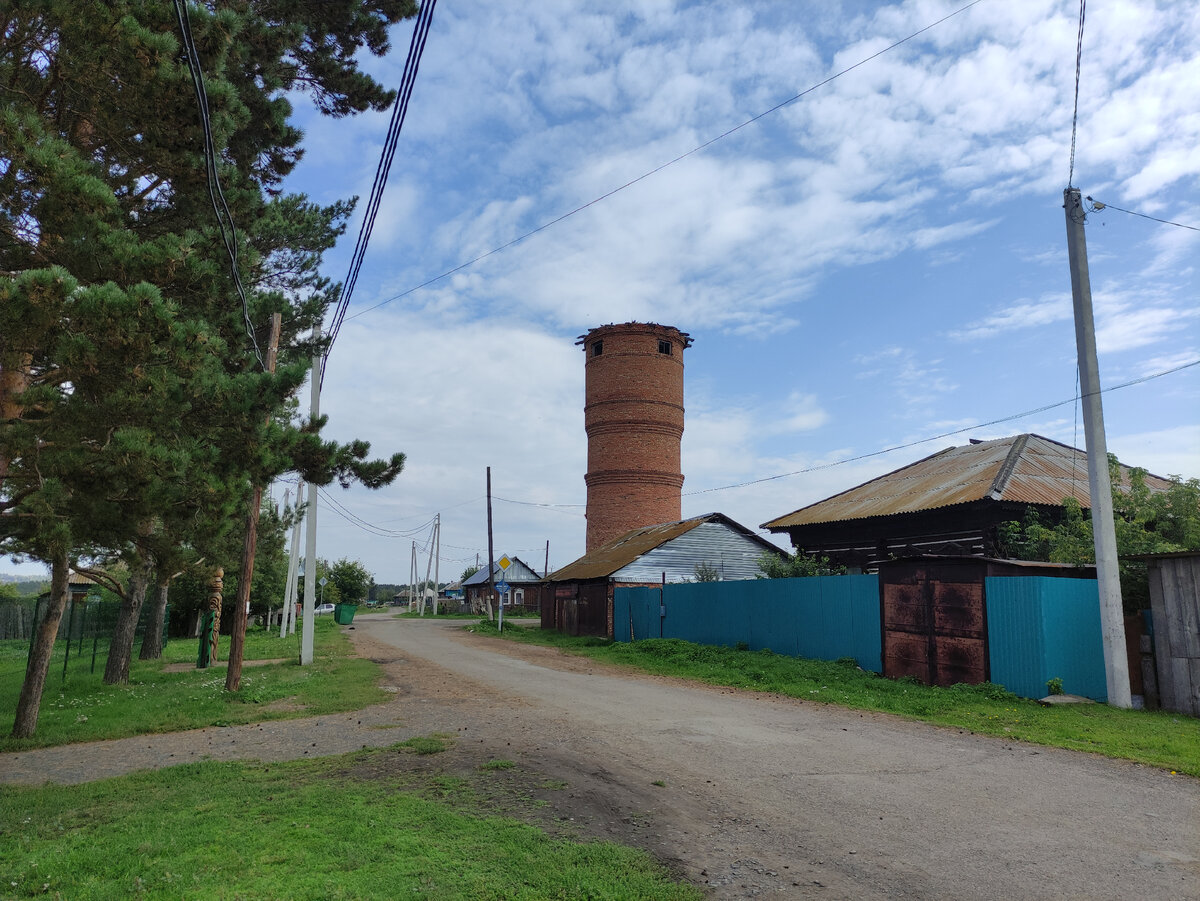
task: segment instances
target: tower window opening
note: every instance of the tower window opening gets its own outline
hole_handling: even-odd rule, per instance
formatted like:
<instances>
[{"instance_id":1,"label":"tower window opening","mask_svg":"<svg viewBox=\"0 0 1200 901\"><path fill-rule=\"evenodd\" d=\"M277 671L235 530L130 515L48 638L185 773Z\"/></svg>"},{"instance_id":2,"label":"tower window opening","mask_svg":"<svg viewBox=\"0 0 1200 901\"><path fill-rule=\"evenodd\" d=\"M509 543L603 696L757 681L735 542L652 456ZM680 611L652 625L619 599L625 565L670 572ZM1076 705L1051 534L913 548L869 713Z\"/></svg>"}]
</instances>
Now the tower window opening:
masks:
<instances>
[{"instance_id":1,"label":"tower window opening","mask_svg":"<svg viewBox=\"0 0 1200 901\"><path fill-rule=\"evenodd\" d=\"M603 341L596 341L592 347L592 356L600 356L603 352Z\"/></svg>"},{"instance_id":2,"label":"tower window opening","mask_svg":"<svg viewBox=\"0 0 1200 901\"><path fill-rule=\"evenodd\" d=\"M666 340L659 340L658 345L658 352L661 354L672 355L672 345L670 341Z\"/></svg>"}]
</instances>

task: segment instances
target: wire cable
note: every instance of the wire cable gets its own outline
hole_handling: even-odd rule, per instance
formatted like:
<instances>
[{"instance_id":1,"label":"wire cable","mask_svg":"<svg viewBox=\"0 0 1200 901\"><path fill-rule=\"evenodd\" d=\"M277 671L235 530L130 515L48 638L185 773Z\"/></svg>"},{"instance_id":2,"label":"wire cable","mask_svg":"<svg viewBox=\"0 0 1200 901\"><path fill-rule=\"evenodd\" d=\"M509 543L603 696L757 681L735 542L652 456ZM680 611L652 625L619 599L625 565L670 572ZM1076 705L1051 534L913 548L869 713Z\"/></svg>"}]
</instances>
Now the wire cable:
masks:
<instances>
[{"instance_id":1,"label":"wire cable","mask_svg":"<svg viewBox=\"0 0 1200 901\"><path fill-rule=\"evenodd\" d=\"M230 261L230 268L235 288L241 301L245 328L255 357L263 370L267 370L255 337L246 291L240 275L239 244L236 227L219 179L216 149L212 131L208 100L198 53L193 38L185 0L173 0L185 58L193 84L199 110L203 137L203 152L205 160L206 184L223 243Z\"/></svg>"},{"instance_id":2,"label":"wire cable","mask_svg":"<svg viewBox=\"0 0 1200 901\"><path fill-rule=\"evenodd\" d=\"M1078 113L1078 103L1081 67L1082 44L1085 20L1086 0L1080 0L1080 6L1076 55L1074 102L1070 150L1070 164L1068 182L1068 188L1072 186L1075 157Z\"/></svg>"},{"instance_id":3,"label":"wire cable","mask_svg":"<svg viewBox=\"0 0 1200 901\"><path fill-rule=\"evenodd\" d=\"M812 85L807 88L683 153L579 206L544 223L499 246L455 266L415 286L345 318L352 320L440 281L548 229L717 143L765 117L796 102L811 93L856 69L912 40L983 1L973 0L934 22Z\"/></svg>"},{"instance_id":4,"label":"wire cable","mask_svg":"<svg viewBox=\"0 0 1200 901\"><path fill-rule=\"evenodd\" d=\"M1196 231L1200 231L1200 227L1180 223L1121 208L1104 202L1094 200L1090 195L1085 198L1091 205L1088 210L1090 212L1100 212L1106 209L1110 209L1153 221L1185 229Z\"/></svg>"},{"instance_id":5,"label":"wire cable","mask_svg":"<svg viewBox=\"0 0 1200 901\"><path fill-rule=\"evenodd\" d=\"M331 323L328 342L321 364L320 378L323 384L326 362L343 323L366 253L387 182L429 31L436 0L425 0L421 4L406 60L401 82L393 108L387 134L376 171L366 210L362 220L346 278L342 287Z\"/></svg>"}]
</instances>

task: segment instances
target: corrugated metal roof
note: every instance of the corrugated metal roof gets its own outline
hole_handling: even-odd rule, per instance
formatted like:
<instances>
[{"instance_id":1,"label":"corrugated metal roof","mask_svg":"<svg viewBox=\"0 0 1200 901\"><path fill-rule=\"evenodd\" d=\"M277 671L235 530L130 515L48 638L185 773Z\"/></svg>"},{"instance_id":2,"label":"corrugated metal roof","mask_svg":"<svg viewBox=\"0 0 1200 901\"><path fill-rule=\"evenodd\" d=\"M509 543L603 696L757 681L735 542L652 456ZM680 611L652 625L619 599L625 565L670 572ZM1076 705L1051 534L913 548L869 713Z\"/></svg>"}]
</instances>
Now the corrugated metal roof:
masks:
<instances>
[{"instance_id":1,"label":"corrugated metal roof","mask_svg":"<svg viewBox=\"0 0 1200 901\"><path fill-rule=\"evenodd\" d=\"M493 575L494 581L499 581L503 578L510 583L523 583L540 581L542 577L538 572L513 555L509 555L512 562L507 575L501 570L498 562L493 561ZM489 583L487 566L482 566L476 573L461 582L462 587L470 587Z\"/></svg>"},{"instance_id":2,"label":"corrugated metal roof","mask_svg":"<svg viewBox=\"0 0 1200 901\"><path fill-rule=\"evenodd\" d=\"M1085 508L1090 507L1086 452L1031 433L1012 437L949 448L900 469L764 524L765 529L783 530L789 527L915 512L985 499L1057 506L1067 497L1074 497ZM1152 489L1165 489L1170 482L1149 474L1146 481Z\"/></svg>"},{"instance_id":3,"label":"corrugated metal roof","mask_svg":"<svg viewBox=\"0 0 1200 901\"><path fill-rule=\"evenodd\" d=\"M722 523L762 544L765 550L769 548L778 551L776 547L744 526L719 513L712 513L685 520L648 526L633 530L595 549L562 568L550 574L547 581L573 581L608 577L656 548L689 532L704 523Z\"/></svg>"}]
</instances>

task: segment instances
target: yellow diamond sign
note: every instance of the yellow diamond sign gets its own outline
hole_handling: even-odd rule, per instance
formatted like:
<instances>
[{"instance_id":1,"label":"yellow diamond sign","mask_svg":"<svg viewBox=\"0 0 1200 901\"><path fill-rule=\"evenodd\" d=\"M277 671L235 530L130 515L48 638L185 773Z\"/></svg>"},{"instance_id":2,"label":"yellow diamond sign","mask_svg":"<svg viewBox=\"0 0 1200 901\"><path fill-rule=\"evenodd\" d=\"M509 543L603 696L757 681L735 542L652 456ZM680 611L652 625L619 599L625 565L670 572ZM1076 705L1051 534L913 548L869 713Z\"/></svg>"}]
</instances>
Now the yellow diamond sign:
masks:
<instances>
[{"instance_id":1,"label":"yellow diamond sign","mask_svg":"<svg viewBox=\"0 0 1200 901\"><path fill-rule=\"evenodd\" d=\"M497 562L502 571L506 571L510 567L512 563L511 559L506 556L508 555L503 555Z\"/></svg>"}]
</instances>

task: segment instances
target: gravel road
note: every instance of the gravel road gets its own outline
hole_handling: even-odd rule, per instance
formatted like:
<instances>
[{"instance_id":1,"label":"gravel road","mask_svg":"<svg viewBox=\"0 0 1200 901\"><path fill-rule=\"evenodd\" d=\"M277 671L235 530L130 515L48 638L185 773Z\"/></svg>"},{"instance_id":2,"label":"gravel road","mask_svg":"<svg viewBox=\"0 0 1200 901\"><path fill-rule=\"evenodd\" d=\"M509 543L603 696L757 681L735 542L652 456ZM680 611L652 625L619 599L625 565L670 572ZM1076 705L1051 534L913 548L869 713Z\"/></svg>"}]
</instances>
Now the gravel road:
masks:
<instances>
[{"instance_id":1,"label":"gravel road","mask_svg":"<svg viewBox=\"0 0 1200 901\"><path fill-rule=\"evenodd\" d=\"M397 619L377 613L358 617L351 633L361 653L382 663L395 700L357 713L1 755L0 782L74 782L201 757L283 759L385 745L419 734L453 734L459 766L503 756L544 783L565 784L565 790L545 793L552 815L584 833L644 847L716 898L779 897L837 899L914 898L993 899L1200 899L1200 781L1151 768L749 692L705 687L617 670L547 649L502 643L463 631L459 622Z\"/></svg>"}]
</instances>

